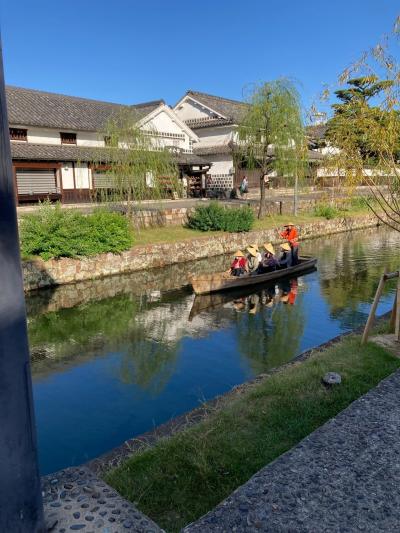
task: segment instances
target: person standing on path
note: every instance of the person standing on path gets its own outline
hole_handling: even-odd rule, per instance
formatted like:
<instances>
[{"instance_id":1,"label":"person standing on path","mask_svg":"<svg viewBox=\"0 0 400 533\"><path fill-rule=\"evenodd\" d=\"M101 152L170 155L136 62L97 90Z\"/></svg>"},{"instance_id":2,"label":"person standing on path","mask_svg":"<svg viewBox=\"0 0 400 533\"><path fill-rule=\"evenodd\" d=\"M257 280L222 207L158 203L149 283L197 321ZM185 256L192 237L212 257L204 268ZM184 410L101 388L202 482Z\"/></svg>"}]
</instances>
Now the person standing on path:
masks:
<instances>
[{"instance_id":1,"label":"person standing on path","mask_svg":"<svg viewBox=\"0 0 400 533\"><path fill-rule=\"evenodd\" d=\"M242 198L246 199L247 198L248 188L248 180L246 176L243 176L243 178L240 187L240 191Z\"/></svg>"}]
</instances>

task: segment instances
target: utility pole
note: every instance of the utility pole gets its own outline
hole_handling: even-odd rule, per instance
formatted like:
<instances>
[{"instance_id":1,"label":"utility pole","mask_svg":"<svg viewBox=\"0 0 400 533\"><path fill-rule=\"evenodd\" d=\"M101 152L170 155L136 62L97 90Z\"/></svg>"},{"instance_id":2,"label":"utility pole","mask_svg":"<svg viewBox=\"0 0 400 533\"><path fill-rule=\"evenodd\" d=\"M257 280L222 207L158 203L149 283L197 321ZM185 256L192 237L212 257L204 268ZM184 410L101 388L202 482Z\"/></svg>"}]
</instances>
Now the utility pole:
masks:
<instances>
[{"instance_id":1,"label":"utility pole","mask_svg":"<svg viewBox=\"0 0 400 533\"><path fill-rule=\"evenodd\" d=\"M16 210L5 89L1 41L0 43L0 531L6 533L41 533L45 531L39 472L38 468L36 434L34 419L30 361L26 322L26 315L20 258Z\"/></svg>"}]
</instances>

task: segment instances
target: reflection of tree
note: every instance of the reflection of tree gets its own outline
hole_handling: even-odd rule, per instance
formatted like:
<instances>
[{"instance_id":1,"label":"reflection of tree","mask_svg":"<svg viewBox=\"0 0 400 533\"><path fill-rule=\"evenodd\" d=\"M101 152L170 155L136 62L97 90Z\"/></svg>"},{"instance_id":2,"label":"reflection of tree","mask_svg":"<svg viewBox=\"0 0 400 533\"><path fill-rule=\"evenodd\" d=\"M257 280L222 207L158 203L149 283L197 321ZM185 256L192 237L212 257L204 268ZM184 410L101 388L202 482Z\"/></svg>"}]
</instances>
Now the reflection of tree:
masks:
<instances>
[{"instance_id":1,"label":"reflection of tree","mask_svg":"<svg viewBox=\"0 0 400 533\"><path fill-rule=\"evenodd\" d=\"M157 308L166 308L162 302L150 303L144 298L138 298L127 295L122 295L94 302L69 309L29 318L29 331L34 373L46 372L57 363L78 362L112 351L121 351L122 359L120 375L125 383L134 383L144 388L158 391L164 387L172 373L180 344L162 340L166 338L171 314L167 312L157 312ZM156 330L153 319L147 325L144 318L156 313ZM45 353L45 358L41 360L34 357ZM174 298L169 297L170 305L174 305ZM152 337L156 333L157 339Z\"/></svg>"},{"instance_id":2,"label":"reflection of tree","mask_svg":"<svg viewBox=\"0 0 400 533\"><path fill-rule=\"evenodd\" d=\"M304 325L303 305L301 294L293 306L281 302L275 303L274 307L270 308L260 305L257 313L253 315L244 312L237 314L237 326L238 344L240 352L250 365L255 375L280 365L293 358L298 352Z\"/></svg>"},{"instance_id":3,"label":"reflection of tree","mask_svg":"<svg viewBox=\"0 0 400 533\"><path fill-rule=\"evenodd\" d=\"M129 323L138 310L138 301L126 295L111 298L93 302L73 308L68 308L55 312L29 317L28 330L31 350L33 355L38 348L49 347L54 358L60 358L72 356L94 345L98 346L104 343L111 343L116 340L125 338L129 329Z\"/></svg>"},{"instance_id":4,"label":"reflection of tree","mask_svg":"<svg viewBox=\"0 0 400 533\"><path fill-rule=\"evenodd\" d=\"M326 249L328 253L319 255L320 263L325 263L321 268L321 290L330 307L330 312L332 317L339 320L344 324L358 324L364 315L359 309L360 304L372 302L380 277L385 266L390 270L396 270L398 266L398 258L399 252L398 243L393 243L389 232L382 232L375 232L371 240L366 236L342 241L340 248L336 248L338 253L335 258L330 254L331 248ZM392 288L388 283L383 291L387 294ZM334 272L334 277L328 274Z\"/></svg>"},{"instance_id":5,"label":"reflection of tree","mask_svg":"<svg viewBox=\"0 0 400 533\"><path fill-rule=\"evenodd\" d=\"M173 373L175 366L178 353L181 343L165 344L145 339L131 339L132 343L130 347L125 353L122 361L120 374L122 382L128 384L135 384L144 389L149 390L155 395L161 391L168 382Z\"/></svg>"}]
</instances>

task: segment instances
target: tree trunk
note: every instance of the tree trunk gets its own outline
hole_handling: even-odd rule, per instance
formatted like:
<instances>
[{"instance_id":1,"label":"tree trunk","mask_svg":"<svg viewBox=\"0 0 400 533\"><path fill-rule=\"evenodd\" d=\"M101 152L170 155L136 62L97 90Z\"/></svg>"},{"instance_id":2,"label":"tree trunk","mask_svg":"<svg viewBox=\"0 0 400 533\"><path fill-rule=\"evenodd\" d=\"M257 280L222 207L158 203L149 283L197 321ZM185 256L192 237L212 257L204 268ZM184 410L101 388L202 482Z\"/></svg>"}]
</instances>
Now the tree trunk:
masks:
<instances>
[{"instance_id":1,"label":"tree trunk","mask_svg":"<svg viewBox=\"0 0 400 533\"><path fill-rule=\"evenodd\" d=\"M260 199L258 217L259 219L263 218L266 214L266 206L265 189L264 172L260 177Z\"/></svg>"}]
</instances>

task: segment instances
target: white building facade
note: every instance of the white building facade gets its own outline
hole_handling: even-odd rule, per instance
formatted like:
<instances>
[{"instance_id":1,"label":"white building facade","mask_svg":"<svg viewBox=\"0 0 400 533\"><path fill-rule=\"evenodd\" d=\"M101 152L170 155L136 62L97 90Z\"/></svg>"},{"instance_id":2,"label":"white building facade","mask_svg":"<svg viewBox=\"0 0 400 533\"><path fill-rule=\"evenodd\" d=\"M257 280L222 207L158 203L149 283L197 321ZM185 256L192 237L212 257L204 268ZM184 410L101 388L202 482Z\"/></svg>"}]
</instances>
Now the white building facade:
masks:
<instances>
[{"instance_id":1,"label":"white building facade","mask_svg":"<svg viewBox=\"0 0 400 533\"><path fill-rule=\"evenodd\" d=\"M231 190L235 185L235 167L232 148L236 138L237 127L248 107L246 103L194 91L188 91L173 108L176 115L192 129L200 140L193 149L196 154L207 158L212 164L209 174L209 188L225 190Z\"/></svg>"},{"instance_id":2,"label":"white building facade","mask_svg":"<svg viewBox=\"0 0 400 533\"><path fill-rule=\"evenodd\" d=\"M7 99L16 196L19 203L32 202L45 198L58 199L64 202L81 202L90 200L92 193L100 183L100 178L96 186L96 169L93 164L99 149L106 146L107 140L100 132L104 130L107 121L115 114L127 108L133 112L138 125L142 130L147 131L158 148L169 148L178 155L178 164L182 174L201 175L210 169L210 163L193 153L194 144L199 143L199 137L161 100L131 106L127 106L15 87L6 87Z\"/></svg>"}]
</instances>

